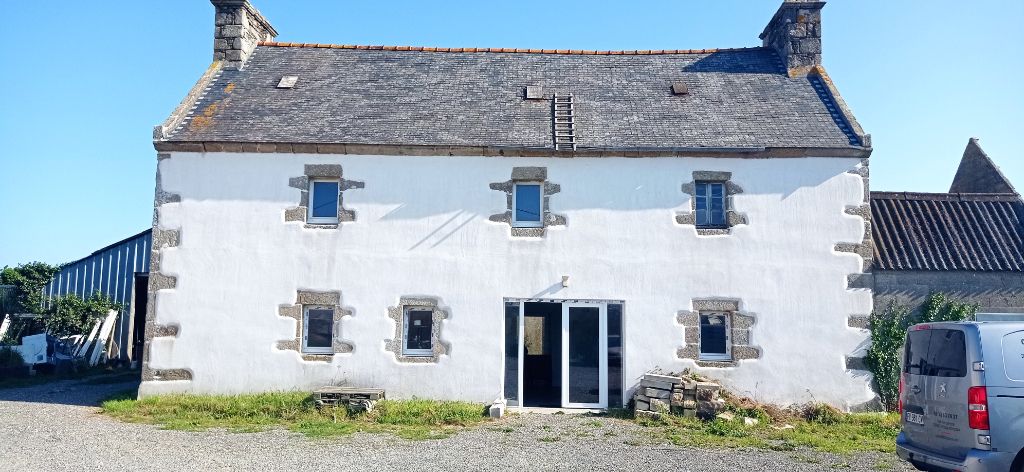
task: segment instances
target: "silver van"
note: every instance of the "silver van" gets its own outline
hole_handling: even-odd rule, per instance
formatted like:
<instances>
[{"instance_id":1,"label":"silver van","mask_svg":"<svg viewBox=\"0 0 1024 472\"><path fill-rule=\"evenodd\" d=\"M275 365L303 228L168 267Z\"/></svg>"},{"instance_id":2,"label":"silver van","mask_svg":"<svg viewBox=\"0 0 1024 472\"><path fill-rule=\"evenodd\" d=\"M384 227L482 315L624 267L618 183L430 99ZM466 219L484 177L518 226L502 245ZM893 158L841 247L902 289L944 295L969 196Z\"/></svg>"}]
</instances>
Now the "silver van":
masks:
<instances>
[{"instance_id":1,"label":"silver van","mask_svg":"<svg viewBox=\"0 0 1024 472\"><path fill-rule=\"evenodd\" d=\"M908 329L905 343L899 397L901 431L897 439L897 454L921 471L963 471L1024 472L1024 343L1024 322L939 322L914 325Z\"/></svg>"}]
</instances>

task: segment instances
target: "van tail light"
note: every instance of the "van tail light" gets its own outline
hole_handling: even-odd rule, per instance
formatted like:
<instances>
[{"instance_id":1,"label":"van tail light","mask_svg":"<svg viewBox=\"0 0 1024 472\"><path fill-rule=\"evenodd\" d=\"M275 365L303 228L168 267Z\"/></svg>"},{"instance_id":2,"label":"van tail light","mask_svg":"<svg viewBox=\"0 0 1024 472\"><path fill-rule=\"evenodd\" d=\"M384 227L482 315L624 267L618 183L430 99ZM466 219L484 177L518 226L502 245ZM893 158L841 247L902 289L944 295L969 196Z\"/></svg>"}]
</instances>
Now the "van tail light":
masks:
<instances>
[{"instance_id":1,"label":"van tail light","mask_svg":"<svg viewBox=\"0 0 1024 472\"><path fill-rule=\"evenodd\" d=\"M973 429L982 430L989 430L989 415L987 401L987 391L986 387L970 387L968 391L968 413L969 427Z\"/></svg>"}]
</instances>

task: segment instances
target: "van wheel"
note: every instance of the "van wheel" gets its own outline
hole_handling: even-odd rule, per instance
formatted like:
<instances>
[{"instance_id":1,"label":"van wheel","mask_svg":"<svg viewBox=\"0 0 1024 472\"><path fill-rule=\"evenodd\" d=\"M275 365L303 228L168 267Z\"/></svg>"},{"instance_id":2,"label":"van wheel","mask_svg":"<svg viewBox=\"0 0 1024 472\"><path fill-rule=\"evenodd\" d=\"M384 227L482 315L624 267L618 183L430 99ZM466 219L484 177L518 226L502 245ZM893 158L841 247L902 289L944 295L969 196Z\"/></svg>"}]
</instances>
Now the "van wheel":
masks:
<instances>
[{"instance_id":1,"label":"van wheel","mask_svg":"<svg viewBox=\"0 0 1024 472\"><path fill-rule=\"evenodd\" d=\"M1024 472L1024 449L1022 449L1017 455L1010 468L1010 472Z\"/></svg>"}]
</instances>

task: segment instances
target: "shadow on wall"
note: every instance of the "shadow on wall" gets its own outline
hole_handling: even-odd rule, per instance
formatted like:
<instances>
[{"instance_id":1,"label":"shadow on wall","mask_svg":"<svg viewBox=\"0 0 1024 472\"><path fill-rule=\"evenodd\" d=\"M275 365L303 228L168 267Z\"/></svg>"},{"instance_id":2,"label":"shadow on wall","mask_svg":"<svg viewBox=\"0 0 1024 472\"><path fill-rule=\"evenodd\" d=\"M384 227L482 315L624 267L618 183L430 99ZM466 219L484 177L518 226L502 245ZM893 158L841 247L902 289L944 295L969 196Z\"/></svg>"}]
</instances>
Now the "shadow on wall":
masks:
<instances>
[{"instance_id":1,"label":"shadow on wall","mask_svg":"<svg viewBox=\"0 0 1024 472\"><path fill-rule=\"evenodd\" d=\"M980 288L962 287L956 288L947 286L929 285L914 285L910 287L898 289L890 289L876 286L874 294L874 307L876 311L884 310L893 302L900 305L912 307L915 313L922 309L922 305L930 294L934 292L941 292L953 299L978 305L982 311L986 309L1007 309L1024 311L1024 274L1019 274L1015 286L992 287Z\"/></svg>"},{"instance_id":2,"label":"shadow on wall","mask_svg":"<svg viewBox=\"0 0 1024 472\"><path fill-rule=\"evenodd\" d=\"M467 213L460 209L458 212L414 244L408 250L415 250L430 241L429 248L435 248L475 219L477 215L473 213ZM381 219L388 219L388 215L392 215L406 205L403 204L382 217Z\"/></svg>"},{"instance_id":3,"label":"shadow on wall","mask_svg":"<svg viewBox=\"0 0 1024 472\"><path fill-rule=\"evenodd\" d=\"M548 166L548 182L560 185L562 191L550 197L553 208L557 207L557 213L596 209L626 211L636 211L656 209L675 210L689 209L690 196L682 192L682 185L693 181L693 171L726 169L733 172L732 181L745 190L738 200L754 196L779 195L783 201L803 188L814 188L838 176L859 180L855 175L844 175L851 165L849 159L838 159L794 172L790 166L778 166L775 159L718 159L711 158L681 166L673 159L658 160L642 175L621 172L614 167L589 165L594 159L580 159L584 165L572 168ZM491 166L454 181L438 184L426 184L413 169L408 180L386 175L386 170L350 174L352 178L364 180L367 184L365 189L354 190L344 198L347 205L352 205L358 212L358 205L368 202L395 206L379 218L383 220L417 219L434 215L455 214L447 224L465 224L465 215L497 214L506 210L506 194L490 189L489 183L507 181L513 166L542 166L551 161L519 159L496 171ZM628 165L642 158L601 158ZM429 168L435 165L425 162L409 162L409 166ZM470 196L478 196L477 205L470 208ZM389 182L386 187L373 186L373 182ZM419 156L420 161L430 160Z\"/></svg>"},{"instance_id":4,"label":"shadow on wall","mask_svg":"<svg viewBox=\"0 0 1024 472\"><path fill-rule=\"evenodd\" d=\"M693 180L692 171L731 171L733 181L745 191L739 198L777 194L784 200L804 187L814 188L851 170L851 159L818 159L815 165L801 166L798 172L782 162L798 162L804 159L673 158L586 158L554 160L549 158L488 158L484 164L478 158L369 156L341 156L345 178L365 182L365 188L347 190L344 194L345 205L359 213L362 204L395 205L381 218L387 220L414 219L435 215L450 215L460 212L479 215L500 213L506 210L505 194L489 187L490 183L507 181L514 166L547 166L549 182L561 185L561 192L550 198L560 211L599 209L618 210L682 209L691 198L682 192L682 185ZM190 161L171 159L161 162L164 191L182 194L183 203L221 201L235 205L259 201L280 203L283 210L299 201L299 190L288 186L288 178L302 174L301 169L280 174L276 166L266 167L264 172L237 173L239 155L229 158L209 158L205 165L208 171L197 175L191 166L179 167L177 163ZM473 160L460 168L458 175L437 170L441 159L447 162L456 159ZM246 156L258 164L260 158L271 159L277 156ZM642 174L634 171L641 161L646 167ZM324 156L317 156L309 162L324 162ZM178 181L187 182L188 188L181 188Z\"/></svg>"}]
</instances>

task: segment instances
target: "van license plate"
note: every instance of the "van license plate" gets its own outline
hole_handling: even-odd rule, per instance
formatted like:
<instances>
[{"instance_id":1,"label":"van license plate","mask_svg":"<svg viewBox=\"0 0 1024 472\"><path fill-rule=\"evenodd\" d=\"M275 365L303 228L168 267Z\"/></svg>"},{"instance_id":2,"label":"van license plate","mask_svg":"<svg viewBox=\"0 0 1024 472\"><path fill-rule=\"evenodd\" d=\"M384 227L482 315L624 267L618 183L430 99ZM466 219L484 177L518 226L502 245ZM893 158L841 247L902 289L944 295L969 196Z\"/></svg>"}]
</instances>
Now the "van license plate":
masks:
<instances>
[{"instance_id":1,"label":"van license plate","mask_svg":"<svg viewBox=\"0 0 1024 472\"><path fill-rule=\"evenodd\" d=\"M906 421L912 423L922 425L924 424L924 415L922 414L911 412L907 411L909 412L905 412L905 417Z\"/></svg>"}]
</instances>

